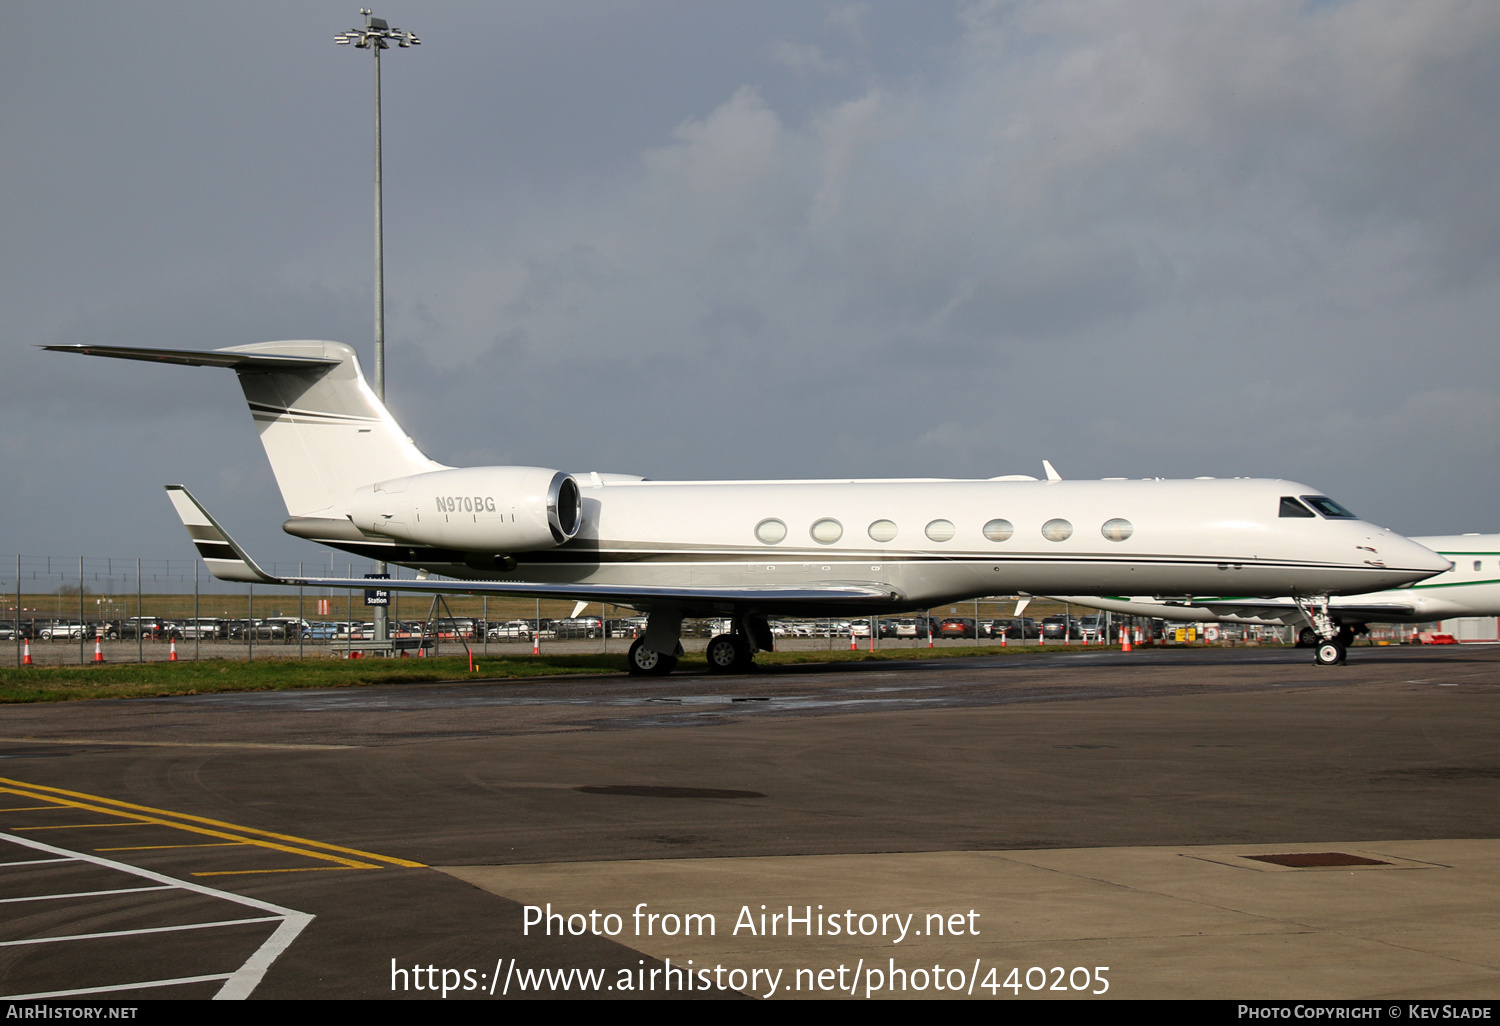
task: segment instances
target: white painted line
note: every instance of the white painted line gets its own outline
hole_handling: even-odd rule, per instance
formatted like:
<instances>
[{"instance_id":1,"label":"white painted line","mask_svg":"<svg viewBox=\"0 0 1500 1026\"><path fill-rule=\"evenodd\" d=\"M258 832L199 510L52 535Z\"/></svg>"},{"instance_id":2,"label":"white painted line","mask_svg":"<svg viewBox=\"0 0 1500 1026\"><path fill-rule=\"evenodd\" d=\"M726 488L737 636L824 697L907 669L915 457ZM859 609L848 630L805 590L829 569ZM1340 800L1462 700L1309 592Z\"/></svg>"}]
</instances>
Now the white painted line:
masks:
<instances>
[{"instance_id":1,"label":"white painted line","mask_svg":"<svg viewBox=\"0 0 1500 1026\"><path fill-rule=\"evenodd\" d=\"M65 857L54 861L80 860L187 890L284 916L297 916L306 914L267 902L178 879L94 855L61 848L28 838L19 837L12 834L0 833L0 839Z\"/></svg>"},{"instance_id":2,"label":"white painted line","mask_svg":"<svg viewBox=\"0 0 1500 1026\"><path fill-rule=\"evenodd\" d=\"M0 862L0 869L13 866L26 866L66 862L74 860L67 858L59 858L55 859L45 859L10 862Z\"/></svg>"},{"instance_id":3,"label":"white painted line","mask_svg":"<svg viewBox=\"0 0 1500 1026\"><path fill-rule=\"evenodd\" d=\"M17 946L151 934L175 932L248 924L275 922L281 917L258 917L258 918L187 924L168 927L146 928L132 930L43 937L6 941L0 941L0 947Z\"/></svg>"},{"instance_id":4,"label":"white painted line","mask_svg":"<svg viewBox=\"0 0 1500 1026\"><path fill-rule=\"evenodd\" d=\"M5 1000L28 1000L56 998L173 986L204 982L209 982L227 979L227 974L211 975L125 984L115 986L97 987L10 996Z\"/></svg>"},{"instance_id":5,"label":"white painted line","mask_svg":"<svg viewBox=\"0 0 1500 1026\"><path fill-rule=\"evenodd\" d=\"M0 899L0 903L11 903L106 895L115 894L123 894L176 889L166 885L157 885L148 887L113 889L85 892L61 893L35 896Z\"/></svg>"},{"instance_id":6,"label":"white painted line","mask_svg":"<svg viewBox=\"0 0 1500 1026\"><path fill-rule=\"evenodd\" d=\"M213 1000L245 1000L259 984L275 959L290 945L315 916L304 913L294 913L285 919L272 935L226 982Z\"/></svg>"},{"instance_id":7,"label":"white painted line","mask_svg":"<svg viewBox=\"0 0 1500 1026\"><path fill-rule=\"evenodd\" d=\"M234 921L240 923L282 921L267 940L234 972L226 976L202 977L203 980L226 979L215 999L245 999L251 994L275 960L313 920L315 916L261 900L174 878L95 855L60 848L35 840L0 832L0 841L7 841L61 857L25 863L0 863L0 866L82 861L157 882L172 888L185 890L271 913L272 917ZM177 927L163 930L129 931L125 933L146 933L185 929ZM232 924L214 923L185 928L196 928ZM127 987L108 988L119 991Z\"/></svg>"}]
</instances>

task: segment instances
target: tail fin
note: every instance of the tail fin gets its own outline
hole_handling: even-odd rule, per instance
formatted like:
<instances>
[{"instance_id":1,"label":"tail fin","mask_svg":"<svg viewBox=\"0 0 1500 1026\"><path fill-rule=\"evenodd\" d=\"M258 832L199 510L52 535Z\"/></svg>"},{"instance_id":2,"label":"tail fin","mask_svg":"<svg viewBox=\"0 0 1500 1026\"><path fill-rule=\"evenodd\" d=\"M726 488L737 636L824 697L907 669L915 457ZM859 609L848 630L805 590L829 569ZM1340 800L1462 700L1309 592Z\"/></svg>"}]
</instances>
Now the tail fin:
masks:
<instances>
[{"instance_id":1,"label":"tail fin","mask_svg":"<svg viewBox=\"0 0 1500 1026\"><path fill-rule=\"evenodd\" d=\"M289 514L293 517L341 518L348 514L355 489L375 482L446 468L423 455L366 383L352 346L332 341L277 341L209 351L191 351L92 346L45 346L51 350L156 362L229 367L236 371Z\"/></svg>"}]
</instances>

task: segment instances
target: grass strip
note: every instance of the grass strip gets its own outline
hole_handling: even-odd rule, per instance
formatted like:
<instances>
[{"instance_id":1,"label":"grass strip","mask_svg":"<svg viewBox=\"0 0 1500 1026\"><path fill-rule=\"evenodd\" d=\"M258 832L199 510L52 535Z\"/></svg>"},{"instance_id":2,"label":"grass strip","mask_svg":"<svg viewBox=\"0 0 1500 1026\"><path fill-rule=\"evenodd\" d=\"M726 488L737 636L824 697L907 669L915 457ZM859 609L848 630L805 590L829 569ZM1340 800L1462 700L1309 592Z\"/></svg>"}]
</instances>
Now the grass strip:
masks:
<instances>
[{"instance_id":1,"label":"grass strip","mask_svg":"<svg viewBox=\"0 0 1500 1026\"><path fill-rule=\"evenodd\" d=\"M624 653L585 653L508 657L476 657L476 672L471 674L465 657L414 659L211 660L0 669L0 704L112 698L159 697L214 693L356 687L373 685L486 680L517 681L560 675L625 674L626 664ZM911 648L867 650L817 650L758 653L755 664L762 667L864 662L917 661L985 656L1025 657L1046 654L1097 652L1098 646L1042 646ZM680 673L707 673L703 655L688 654L678 663Z\"/></svg>"}]
</instances>

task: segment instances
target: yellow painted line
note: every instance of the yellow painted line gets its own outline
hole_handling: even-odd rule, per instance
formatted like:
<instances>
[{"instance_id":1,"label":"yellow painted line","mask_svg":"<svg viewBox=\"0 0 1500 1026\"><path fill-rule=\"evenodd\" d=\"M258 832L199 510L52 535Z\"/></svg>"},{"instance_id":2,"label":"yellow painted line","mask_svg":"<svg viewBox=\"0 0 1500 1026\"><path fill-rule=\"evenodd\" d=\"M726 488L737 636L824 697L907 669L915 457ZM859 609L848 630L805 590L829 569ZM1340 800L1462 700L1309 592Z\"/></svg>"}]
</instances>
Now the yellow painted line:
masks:
<instances>
[{"instance_id":1,"label":"yellow painted line","mask_svg":"<svg viewBox=\"0 0 1500 1026\"><path fill-rule=\"evenodd\" d=\"M238 875L326 871L341 871L347 869L375 869L381 867L371 866L327 866L323 867L315 867L272 869L233 871L194 872L189 875L206 877L210 876Z\"/></svg>"},{"instance_id":2,"label":"yellow painted line","mask_svg":"<svg viewBox=\"0 0 1500 1026\"><path fill-rule=\"evenodd\" d=\"M32 811L48 811L64 809L67 806L57 805L53 805L0 809L0 813Z\"/></svg>"},{"instance_id":3,"label":"yellow painted line","mask_svg":"<svg viewBox=\"0 0 1500 1026\"><path fill-rule=\"evenodd\" d=\"M227 829L326 850L406 868L425 868L425 864L364 851L228 823L203 817L157 809L93 795L40 785L34 785L0 776L0 792L6 791L38 800L57 800L52 795L61 795L164 817L168 817ZM179 823L171 823L181 829L192 829ZM28 790L14 790L21 787Z\"/></svg>"},{"instance_id":4,"label":"yellow painted line","mask_svg":"<svg viewBox=\"0 0 1500 1026\"><path fill-rule=\"evenodd\" d=\"M222 831L174 821L156 816L151 816L80 802L55 799L78 809L109 814L134 822L158 825L281 851L321 860L336 862L352 868L378 868L373 865L334 855L267 841L244 838ZM46 827L24 828L25 829L50 829Z\"/></svg>"},{"instance_id":5,"label":"yellow painted line","mask_svg":"<svg viewBox=\"0 0 1500 1026\"><path fill-rule=\"evenodd\" d=\"M117 827L136 824L129 822L108 822L102 823L72 824L25 827L11 827L15 832L64 829L74 829L108 827ZM93 812L102 810L89 810Z\"/></svg>"},{"instance_id":6,"label":"yellow painted line","mask_svg":"<svg viewBox=\"0 0 1500 1026\"><path fill-rule=\"evenodd\" d=\"M154 850L185 848L203 848L237 846L246 846L251 842L245 841L237 841L233 842L219 842L199 844L162 845L148 846L118 847L98 848L92 849L99 852L112 851L131 851Z\"/></svg>"}]
</instances>

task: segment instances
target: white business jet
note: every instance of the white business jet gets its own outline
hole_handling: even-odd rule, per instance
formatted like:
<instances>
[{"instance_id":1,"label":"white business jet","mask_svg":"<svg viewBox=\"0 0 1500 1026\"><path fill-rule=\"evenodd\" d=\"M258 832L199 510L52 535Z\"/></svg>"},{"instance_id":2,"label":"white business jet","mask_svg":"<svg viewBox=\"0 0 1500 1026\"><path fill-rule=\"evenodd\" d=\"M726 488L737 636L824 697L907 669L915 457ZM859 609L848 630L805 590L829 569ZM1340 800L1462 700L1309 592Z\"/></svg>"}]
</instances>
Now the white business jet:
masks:
<instances>
[{"instance_id":1,"label":"white business jet","mask_svg":"<svg viewBox=\"0 0 1500 1026\"><path fill-rule=\"evenodd\" d=\"M1398 587L1449 569L1448 560L1392 532L1363 523L1305 485L1273 480L1061 481L1047 464L1048 478L659 482L634 476L520 467L451 468L425 457L367 385L351 346L326 341L282 341L204 351L49 345L52 350L152 362L230 368L237 373L290 516L282 528L290 534L368 558L455 578L381 581L382 589L451 593L489 593L618 603L648 613L647 631L630 649L628 667L636 674L669 674L679 658L684 617L729 618L735 628L708 643L708 666L719 673L745 671L757 651L772 648L768 615L866 616L925 608L987 595L1017 593L1300 595L1311 609L1325 609L1330 596ZM368 587L365 578L277 577L260 568L184 488L167 489L203 559L219 579L288 586ZM1277 512L1287 496L1312 495L1317 514L1294 519ZM1324 615L1319 622L1330 639L1338 630Z\"/></svg>"},{"instance_id":2,"label":"white business jet","mask_svg":"<svg viewBox=\"0 0 1500 1026\"><path fill-rule=\"evenodd\" d=\"M1327 615L1338 627L1337 640L1346 646L1373 623L1422 623L1460 617L1500 616L1500 535L1469 534L1411 538L1452 562L1452 569L1413 585L1366 594L1331 597ZM1147 597L1057 596L1058 601L1130 615L1181 621L1208 621L1298 627L1300 644L1317 645L1319 637L1302 604L1289 597L1268 600L1237 596L1166 599Z\"/></svg>"}]
</instances>

